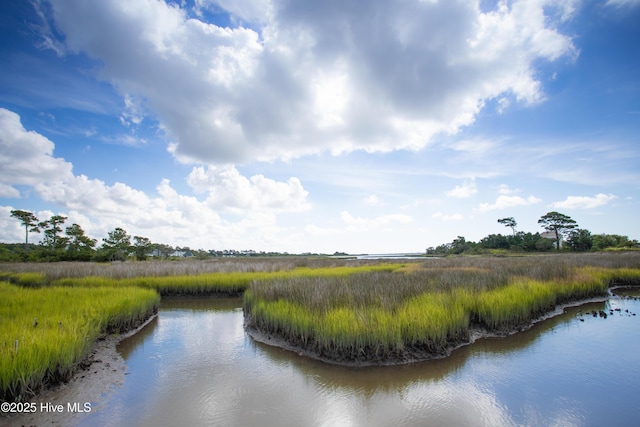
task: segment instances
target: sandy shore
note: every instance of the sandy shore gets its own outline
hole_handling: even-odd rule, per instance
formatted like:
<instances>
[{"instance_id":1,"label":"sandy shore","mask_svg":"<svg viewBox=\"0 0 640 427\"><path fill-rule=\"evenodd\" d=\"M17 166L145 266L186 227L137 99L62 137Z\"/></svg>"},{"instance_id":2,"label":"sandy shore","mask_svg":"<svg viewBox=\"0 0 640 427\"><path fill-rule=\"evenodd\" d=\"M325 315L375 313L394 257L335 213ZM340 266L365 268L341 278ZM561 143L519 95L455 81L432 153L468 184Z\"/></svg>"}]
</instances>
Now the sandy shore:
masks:
<instances>
[{"instance_id":1,"label":"sandy shore","mask_svg":"<svg viewBox=\"0 0 640 427\"><path fill-rule=\"evenodd\" d=\"M35 412L31 413L1 414L0 419L0 426L71 426L76 424L90 412L100 411L105 395L123 384L128 370L124 360L117 351L116 346L122 340L136 333L157 316L153 315L138 327L124 334L110 335L101 338L95 343L89 356L81 363L81 367L68 383L61 384L45 390L29 402L35 404Z\"/></svg>"}]
</instances>

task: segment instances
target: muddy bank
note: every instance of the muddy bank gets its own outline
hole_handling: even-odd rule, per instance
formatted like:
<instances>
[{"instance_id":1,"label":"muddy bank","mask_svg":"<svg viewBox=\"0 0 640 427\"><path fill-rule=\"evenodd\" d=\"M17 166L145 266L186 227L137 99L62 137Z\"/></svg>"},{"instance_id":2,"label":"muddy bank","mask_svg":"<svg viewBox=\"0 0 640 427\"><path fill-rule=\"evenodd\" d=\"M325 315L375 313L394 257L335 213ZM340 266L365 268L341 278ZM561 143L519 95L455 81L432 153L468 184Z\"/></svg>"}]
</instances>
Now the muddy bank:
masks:
<instances>
[{"instance_id":1,"label":"muddy bank","mask_svg":"<svg viewBox=\"0 0 640 427\"><path fill-rule=\"evenodd\" d=\"M585 299L556 306L553 310L537 318L526 324L513 329L505 330L489 330L485 328L475 327L470 328L467 339L450 342L444 349L434 352L427 349L415 348L409 348L397 354L389 354L378 358L374 356L354 359L344 355L329 355L320 353L290 342L279 335L262 331L254 327L248 327L249 322L245 318L245 329L248 335L255 341L296 353L302 357L307 357L330 364L351 367L382 366L394 366L415 363L447 357L455 350L461 347L472 344L478 340L484 338L509 336L529 329L537 323L562 314L566 308L579 306L590 303L607 301L613 295L611 287L608 296Z\"/></svg>"},{"instance_id":2,"label":"muddy bank","mask_svg":"<svg viewBox=\"0 0 640 427\"><path fill-rule=\"evenodd\" d=\"M123 384L127 373L125 361L117 351L116 346L122 340L133 335L154 319L158 314L154 314L140 325L126 333L107 335L99 338L94 345L90 353L79 365L70 382L56 385L46 389L30 400L27 409L23 406L13 409L16 410L22 408L30 412L0 413L0 426L66 426L75 425L86 414L100 410L104 395Z\"/></svg>"}]
</instances>

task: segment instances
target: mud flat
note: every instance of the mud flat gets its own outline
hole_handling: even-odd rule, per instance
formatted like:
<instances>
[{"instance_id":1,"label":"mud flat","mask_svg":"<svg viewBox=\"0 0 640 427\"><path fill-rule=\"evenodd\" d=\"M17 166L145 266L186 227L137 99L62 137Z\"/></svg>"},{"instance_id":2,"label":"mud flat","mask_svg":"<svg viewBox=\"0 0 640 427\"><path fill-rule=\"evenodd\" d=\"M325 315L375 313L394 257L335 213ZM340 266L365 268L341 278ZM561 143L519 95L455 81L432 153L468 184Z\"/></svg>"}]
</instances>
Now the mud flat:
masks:
<instances>
[{"instance_id":1,"label":"mud flat","mask_svg":"<svg viewBox=\"0 0 640 427\"><path fill-rule=\"evenodd\" d=\"M13 413L9 414L3 413L0 417L0 426L69 426L77 424L84 415L101 410L105 395L122 385L127 374L127 367L124 360L116 348L117 344L124 339L135 334L154 319L158 314L154 314L139 326L123 334L112 334L101 337L95 342L90 354L78 365L78 369L69 382L57 385L45 390L29 401L29 404L35 404L33 412Z\"/></svg>"}]
</instances>

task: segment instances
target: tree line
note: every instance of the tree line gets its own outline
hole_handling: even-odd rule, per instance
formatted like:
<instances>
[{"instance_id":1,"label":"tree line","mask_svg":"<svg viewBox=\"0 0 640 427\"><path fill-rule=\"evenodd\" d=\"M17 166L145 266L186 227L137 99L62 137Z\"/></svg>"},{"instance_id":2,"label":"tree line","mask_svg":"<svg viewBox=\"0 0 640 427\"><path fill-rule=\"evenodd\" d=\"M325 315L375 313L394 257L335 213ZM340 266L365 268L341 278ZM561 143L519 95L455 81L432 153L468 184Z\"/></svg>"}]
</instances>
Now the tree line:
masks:
<instances>
[{"instance_id":1,"label":"tree line","mask_svg":"<svg viewBox=\"0 0 640 427\"><path fill-rule=\"evenodd\" d=\"M505 251L518 252L546 252L554 250L583 251L614 249L633 249L640 248L638 240L631 240L626 236L611 234L604 234L594 235L587 229L579 228L577 222L567 215L553 211L541 216L538 222L546 232L536 233L517 231L517 221L512 217L501 218L496 221L512 230L512 235L491 234L476 242L466 240L464 236L459 236L451 242L427 249L427 255L476 254Z\"/></svg>"},{"instance_id":2,"label":"tree line","mask_svg":"<svg viewBox=\"0 0 640 427\"><path fill-rule=\"evenodd\" d=\"M153 243L146 237L136 236L131 237L124 229L118 227L108 233L107 237L102 239L102 244L98 247L98 240L86 235L81 226L75 223L62 229L67 217L60 215L55 215L41 222L32 212L21 210L11 210L11 216L19 220L25 229L24 251L18 251L16 245L4 244L0 255L0 259L7 260L67 261L104 261L125 260L134 255L137 259L145 259L152 250ZM29 244L29 232L43 233L43 237L38 245Z\"/></svg>"},{"instance_id":3,"label":"tree line","mask_svg":"<svg viewBox=\"0 0 640 427\"><path fill-rule=\"evenodd\" d=\"M187 247L174 247L165 244L152 242L149 238L138 236L131 236L122 227L117 227L108 234L98 246L98 240L87 236L81 226L75 223L62 229L68 218L59 214L41 222L32 212L21 210L11 210L11 217L15 218L21 222L25 230L25 237L24 244L0 243L0 261L94 261L98 262L121 261L130 259L145 260L150 257L166 259L170 258L193 257L199 259L205 259L211 257L219 257L286 256L291 254L286 253L245 250L194 250ZM38 244L29 243L29 233L42 233L43 237ZM319 255L309 253L305 255Z\"/></svg>"},{"instance_id":4,"label":"tree line","mask_svg":"<svg viewBox=\"0 0 640 427\"><path fill-rule=\"evenodd\" d=\"M144 260L150 257L166 258L177 257L193 257L201 259L212 257L284 256L289 253L227 250L193 250L187 247L174 247L159 243L154 243L146 237L129 235L123 228L117 227L108 233L99 246L97 240L86 235L81 226L75 223L62 229L68 217L57 215L41 222L32 212L21 210L12 210L10 215L20 221L25 230L25 244L0 244L0 261L95 261L99 262L122 261L129 259ZM544 215L537 221L544 229L546 233L536 233L517 231L517 221L512 217L500 218L497 222L512 230L510 235L491 234L476 242L466 240L464 236L459 236L451 242L427 249L427 255L473 254L492 253L504 251L519 252L545 252L553 250L583 251L613 249L629 249L640 248L638 240L631 240L626 236L611 234L592 235L588 230L580 228L576 222L568 216L554 211ZM29 243L29 233L42 233L43 237L38 244ZM319 255L308 253L302 255Z\"/></svg>"}]
</instances>

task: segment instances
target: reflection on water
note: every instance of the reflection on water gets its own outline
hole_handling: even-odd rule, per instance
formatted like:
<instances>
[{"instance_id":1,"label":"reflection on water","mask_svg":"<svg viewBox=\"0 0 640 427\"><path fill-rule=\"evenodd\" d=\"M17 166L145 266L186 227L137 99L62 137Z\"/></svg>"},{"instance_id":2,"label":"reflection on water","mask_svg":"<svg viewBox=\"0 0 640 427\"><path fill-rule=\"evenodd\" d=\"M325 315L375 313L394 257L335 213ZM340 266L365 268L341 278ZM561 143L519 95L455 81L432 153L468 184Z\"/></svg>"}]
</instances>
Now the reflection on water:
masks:
<instances>
[{"instance_id":1,"label":"reflection on water","mask_svg":"<svg viewBox=\"0 0 640 427\"><path fill-rule=\"evenodd\" d=\"M201 299L164 300L158 318L135 336L121 343L119 350L127 360L128 372L126 383L106 398L105 409L88 415L80 425L131 426L202 425L249 426L256 425L337 426L470 425L474 426L529 425L635 425L640 416L636 397L640 391L640 369L637 358L640 350L640 317L631 314L640 311L639 301L615 298L606 303L598 303L570 309L563 315L538 324L529 330L509 337L484 339L456 351L448 358L396 367L347 368L329 365L298 356L294 353L254 342L244 332L240 299ZM614 312L606 318L591 316L591 310Z\"/></svg>"}]
</instances>

